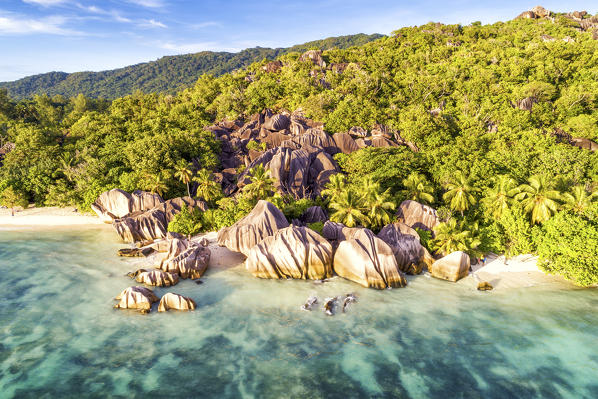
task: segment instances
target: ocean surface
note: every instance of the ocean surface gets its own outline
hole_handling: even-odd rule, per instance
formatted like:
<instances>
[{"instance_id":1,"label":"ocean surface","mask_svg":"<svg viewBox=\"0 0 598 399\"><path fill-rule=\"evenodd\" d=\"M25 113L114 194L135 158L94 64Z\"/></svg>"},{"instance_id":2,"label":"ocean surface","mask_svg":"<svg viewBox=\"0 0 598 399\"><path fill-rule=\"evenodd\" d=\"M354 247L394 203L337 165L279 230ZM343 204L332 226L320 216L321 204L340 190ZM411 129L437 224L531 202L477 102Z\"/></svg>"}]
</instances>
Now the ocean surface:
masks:
<instances>
[{"instance_id":1,"label":"ocean surface","mask_svg":"<svg viewBox=\"0 0 598 399\"><path fill-rule=\"evenodd\" d=\"M138 397L269 398L598 398L598 290L531 288L477 293L470 284L454 284L421 276L409 278L408 288L382 291L368 290L338 278L324 284L302 281L275 281L255 279L240 266L208 270L201 285L187 280L172 288L154 290L159 294L174 292L192 297L199 304L196 312L141 315L131 311L113 310L114 296L135 283L123 274L136 268L139 260L117 258L115 251L123 245L109 226L13 231L0 230L0 398ZM310 313L299 309L308 296L329 297L354 292L359 300L331 318L318 307Z\"/></svg>"}]
</instances>

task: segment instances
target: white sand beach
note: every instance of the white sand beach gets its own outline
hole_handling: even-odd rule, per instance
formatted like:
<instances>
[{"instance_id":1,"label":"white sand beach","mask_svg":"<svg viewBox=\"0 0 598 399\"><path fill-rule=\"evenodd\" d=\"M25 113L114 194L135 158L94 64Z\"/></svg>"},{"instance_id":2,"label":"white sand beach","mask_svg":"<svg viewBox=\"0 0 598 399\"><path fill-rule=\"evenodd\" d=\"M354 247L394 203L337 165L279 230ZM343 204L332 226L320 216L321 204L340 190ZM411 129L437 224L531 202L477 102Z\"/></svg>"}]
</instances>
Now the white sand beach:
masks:
<instances>
[{"instance_id":1,"label":"white sand beach","mask_svg":"<svg viewBox=\"0 0 598 399\"><path fill-rule=\"evenodd\" d=\"M88 225L93 225L104 224L96 215L80 213L73 207L31 207L24 210L16 211L14 216L11 215L11 210L4 208L0 209L0 227L19 226L30 226L28 227L42 226L46 227L51 226Z\"/></svg>"}]
</instances>

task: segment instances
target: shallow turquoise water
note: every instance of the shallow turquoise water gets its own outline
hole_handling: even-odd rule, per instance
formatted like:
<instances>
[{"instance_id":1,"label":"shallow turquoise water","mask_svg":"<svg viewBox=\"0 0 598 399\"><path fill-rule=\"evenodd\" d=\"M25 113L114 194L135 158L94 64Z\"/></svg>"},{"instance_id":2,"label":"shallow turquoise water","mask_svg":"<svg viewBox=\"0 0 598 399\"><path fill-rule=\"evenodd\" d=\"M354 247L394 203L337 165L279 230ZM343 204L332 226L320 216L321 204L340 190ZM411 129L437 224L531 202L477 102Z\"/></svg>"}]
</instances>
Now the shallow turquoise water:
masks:
<instances>
[{"instance_id":1,"label":"shallow turquoise water","mask_svg":"<svg viewBox=\"0 0 598 399\"><path fill-rule=\"evenodd\" d=\"M121 246L109 227L44 231L0 231L0 398L83 397L162 397L351 398L355 397L520 398L598 397L598 321L594 315L598 305L597 290L520 289L480 294L466 284L453 284L424 277L411 278L409 288L383 291L367 290L340 279L321 285L303 281L275 281L254 279L240 267L208 271L201 286L187 280L170 289L156 289L159 294L169 291L191 296L199 303L196 312L141 315L112 309L113 297L133 282L123 274L133 269L134 260L115 257L115 250ZM309 295L330 296L354 292L360 298L346 313L327 318L319 308L309 313L298 309Z\"/></svg>"}]
</instances>

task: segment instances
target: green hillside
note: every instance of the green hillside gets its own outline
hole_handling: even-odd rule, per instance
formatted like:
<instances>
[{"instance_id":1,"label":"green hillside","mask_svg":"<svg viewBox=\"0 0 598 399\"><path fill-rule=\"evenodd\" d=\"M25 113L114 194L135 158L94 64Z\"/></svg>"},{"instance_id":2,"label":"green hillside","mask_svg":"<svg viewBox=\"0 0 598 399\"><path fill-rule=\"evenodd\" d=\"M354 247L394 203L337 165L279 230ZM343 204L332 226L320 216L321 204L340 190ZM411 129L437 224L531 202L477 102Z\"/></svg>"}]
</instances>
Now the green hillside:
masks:
<instances>
[{"instance_id":1,"label":"green hillside","mask_svg":"<svg viewBox=\"0 0 598 399\"><path fill-rule=\"evenodd\" d=\"M190 86L204 73L218 76L231 71L248 66L263 59L273 59L283 54L303 51L314 48L325 50L336 48L346 48L365 44L383 36L378 34L369 35L357 34L346 36L334 37L285 48L250 48L237 53L208 51L191 54L163 57L157 60L108 71L67 73L61 72L52 72L26 77L17 81L0 83L0 87L6 88L10 96L16 99L29 98L36 94L75 96L81 93L88 97L112 99L128 95L139 89L144 93L163 92L173 93L178 89Z\"/></svg>"}]
</instances>

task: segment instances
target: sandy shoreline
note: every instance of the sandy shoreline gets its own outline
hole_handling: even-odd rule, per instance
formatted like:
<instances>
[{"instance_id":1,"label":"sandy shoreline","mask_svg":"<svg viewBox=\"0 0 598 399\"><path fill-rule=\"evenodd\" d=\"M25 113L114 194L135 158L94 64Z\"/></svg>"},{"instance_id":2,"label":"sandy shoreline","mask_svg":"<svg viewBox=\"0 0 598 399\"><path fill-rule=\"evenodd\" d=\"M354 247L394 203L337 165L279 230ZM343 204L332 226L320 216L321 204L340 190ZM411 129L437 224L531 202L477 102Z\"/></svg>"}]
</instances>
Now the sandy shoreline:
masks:
<instances>
[{"instance_id":1,"label":"sandy shoreline","mask_svg":"<svg viewBox=\"0 0 598 399\"><path fill-rule=\"evenodd\" d=\"M11 209L0 209L0 227L31 226L29 227L41 226L45 227L60 226L83 225L99 225L104 224L98 217L90 214L83 214L75 210L74 207L32 207L25 210L15 212L15 216L11 216Z\"/></svg>"}]
</instances>

